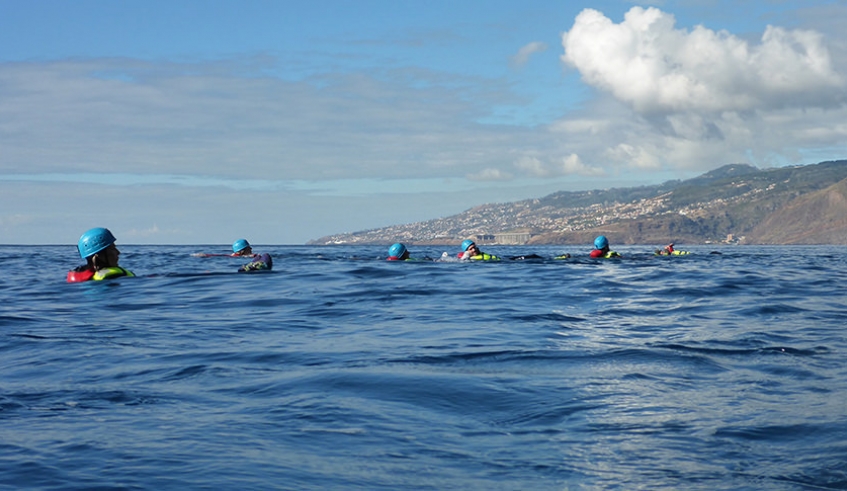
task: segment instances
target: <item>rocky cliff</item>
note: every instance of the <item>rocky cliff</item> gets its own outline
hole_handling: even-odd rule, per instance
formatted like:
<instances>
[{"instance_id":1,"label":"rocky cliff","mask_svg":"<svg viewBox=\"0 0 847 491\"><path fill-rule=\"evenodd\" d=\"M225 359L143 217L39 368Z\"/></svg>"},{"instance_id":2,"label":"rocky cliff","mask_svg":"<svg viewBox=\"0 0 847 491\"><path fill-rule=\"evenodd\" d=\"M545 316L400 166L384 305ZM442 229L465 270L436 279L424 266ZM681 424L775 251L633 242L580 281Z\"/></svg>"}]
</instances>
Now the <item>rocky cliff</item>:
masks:
<instances>
[{"instance_id":1,"label":"rocky cliff","mask_svg":"<svg viewBox=\"0 0 847 491\"><path fill-rule=\"evenodd\" d=\"M747 235L747 242L761 244L847 244L847 180L843 180L823 190L802 195L769 215Z\"/></svg>"}]
</instances>

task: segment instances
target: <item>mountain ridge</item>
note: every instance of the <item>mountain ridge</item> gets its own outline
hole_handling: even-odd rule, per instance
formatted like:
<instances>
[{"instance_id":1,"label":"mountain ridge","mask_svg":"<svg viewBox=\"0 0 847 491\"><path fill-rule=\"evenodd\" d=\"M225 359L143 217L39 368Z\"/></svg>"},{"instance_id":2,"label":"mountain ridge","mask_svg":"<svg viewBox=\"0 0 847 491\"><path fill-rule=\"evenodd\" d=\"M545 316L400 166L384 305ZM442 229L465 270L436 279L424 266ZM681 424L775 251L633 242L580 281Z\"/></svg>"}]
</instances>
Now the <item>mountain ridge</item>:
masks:
<instances>
[{"instance_id":1,"label":"mountain ridge","mask_svg":"<svg viewBox=\"0 0 847 491\"><path fill-rule=\"evenodd\" d=\"M519 244L575 244L590 243L596 235L605 234L616 244L705 243L727 242L751 244L847 244L847 205L847 159L763 170L747 164L728 164L688 180L676 180L648 186L581 191L559 191L540 198L503 203L482 204L448 217L349 233L331 235L312 240L307 244L385 244L396 242L411 244L452 244L471 237L482 243Z\"/></svg>"}]
</instances>

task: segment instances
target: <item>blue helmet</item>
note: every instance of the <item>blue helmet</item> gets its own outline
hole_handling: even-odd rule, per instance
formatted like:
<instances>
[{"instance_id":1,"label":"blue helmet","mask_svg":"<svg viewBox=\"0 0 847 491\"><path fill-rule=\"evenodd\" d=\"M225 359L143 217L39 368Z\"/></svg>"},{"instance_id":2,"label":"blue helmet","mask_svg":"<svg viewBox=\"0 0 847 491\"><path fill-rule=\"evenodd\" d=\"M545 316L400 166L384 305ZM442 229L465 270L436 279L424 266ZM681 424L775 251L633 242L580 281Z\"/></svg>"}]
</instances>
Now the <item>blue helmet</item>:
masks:
<instances>
[{"instance_id":1,"label":"blue helmet","mask_svg":"<svg viewBox=\"0 0 847 491\"><path fill-rule=\"evenodd\" d=\"M241 251L248 247L251 247L249 243L246 239L238 239L233 243L232 248L233 252L236 253Z\"/></svg>"},{"instance_id":2,"label":"blue helmet","mask_svg":"<svg viewBox=\"0 0 847 491\"><path fill-rule=\"evenodd\" d=\"M474 240L467 239L462 242L461 247L462 251L467 251L470 246L475 244Z\"/></svg>"},{"instance_id":3,"label":"blue helmet","mask_svg":"<svg viewBox=\"0 0 847 491\"><path fill-rule=\"evenodd\" d=\"M83 233L78 242L78 249L82 258L85 259L104 250L115 243L116 239L107 228L93 228Z\"/></svg>"},{"instance_id":4,"label":"blue helmet","mask_svg":"<svg viewBox=\"0 0 847 491\"><path fill-rule=\"evenodd\" d=\"M609 242L607 238L605 236L601 235L602 236L599 236L595 239L594 244L595 249L603 249L609 246Z\"/></svg>"},{"instance_id":5,"label":"blue helmet","mask_svg":"<svg viewBox=\"0 0 847 491\"><path fill-rule=\"evenodd\" d=\"M389 247L388 254L392 257L396 257L400 258L403 254L407 252L407 248L401 243L396 243Z\"/></svg>"}]
</instances>

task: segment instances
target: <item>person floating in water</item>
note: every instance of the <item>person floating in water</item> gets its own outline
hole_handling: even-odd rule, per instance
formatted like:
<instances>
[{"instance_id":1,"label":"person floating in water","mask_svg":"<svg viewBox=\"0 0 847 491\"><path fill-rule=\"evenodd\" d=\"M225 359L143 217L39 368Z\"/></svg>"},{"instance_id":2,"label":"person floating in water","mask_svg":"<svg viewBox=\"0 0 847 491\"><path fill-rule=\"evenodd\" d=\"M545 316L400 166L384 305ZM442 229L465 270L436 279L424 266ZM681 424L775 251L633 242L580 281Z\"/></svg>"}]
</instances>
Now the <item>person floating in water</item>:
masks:
<instances>
[{"instance_id":1,"label":"person floating in water","mask_svg":"<svg viewBox=\"0 0 847 491\"><path fill-rule=\"evenodd\" d=\"M500 261L499 257L482 252L475 243L474 241L467 239L462 242L461 247L463 251L456 255L462 260L472 260L495 261Z\"/></svg>"},{"instance_id":2,"label":"person floating in water","mask_svg":"<svg viewBox=\"0 0 847 491\"><path fill-rule=\"evenodd\" d=\"M463 241L461 246L463 251L457 254L457 256L460 260L489 261L501 261L500 257L482 252L472 240L468 239ZM543 259L543 257L535 254L512 256L508 257L509 260L528 260Z\"/></svg>"},{"instance_id":3,"label":"person floating in water","mask_svg":"<svg viewBox=\"0 0 847 491\"><path fill-rule=\"evenodd\" d=\"M112 233L106 228L93 228L82 234L78 242L78 250L82 259L86 260L86 264L69 271L67 275L67 283L91 281L97 281L122 277L131 277L135 276L132 272L118 266L120 252L115 245L116 239Z\"/></svg>"},{"instance_id":4,"label":"person floating in water","mask_svg":"<svg viewBox=\"0 0 847 491\"><path fill-rule=\"evenodd\" d=\"M253 261L239 268L237 272L245 272L268 271L273 269L273 261L271 256L266 253L259 254L253 253L251 245L246 239L237 239L232 246L233 254L230 256L237 257L246 257L253 258Z\"/></svg>"},{"instance_id":5,"label":"person floating in water","mask_svg":"<svg viewBox=\"0 0 847 491\"><path fill-rule=\"evenodd\" d=\"M252 247L246 239L238 239L233 243L232 248L233 251L232 256L235 257L256 257L257 255L252 252Z\"/></svg>"},{"instance_id":6,"label":"person floating in water","mask_svg":"<svg viewBox=\"0 0 847 491\"><path fill-rule=\"evenodd\" d=\"M410 253L404 244L400 243L396 243L389 247L387 261L432 261L432 258L425 256L422 258L414 258L410 257Z\"/></svg>"},{"instance_id":7,"label":"person floating in water","mask_svg":"<svg viewBox=\"0 0 847 491\"><path fill-rule=\"evenodd\" d=\"M271 257L268 253L258 254L252 252L252 247L246 239L238 239L232 245L232 254L219 254L193 253L191 257L207 257L220 256L237 257L254 258L251 262L240 267L237 272L249 272L271 270L273 266L273 262Z\"/></svg>"},{"instance_id":8,"label":"person floating in water","mask_svg":"<svg viewBox=\"0 0 847 491\"><path fill-rule=\"evenodd\" d=\"M670 243L670 244L661 249L657 249L655 252L656 255L684 255L689 254L689 251L674 250L674 243Z\"/></svg>"},{"instance_id":9,"label":"person floating in water","mask_svg":"<svg viewBox=\"0 0 847 491\"><path fill-rule=\"evenodd\" d=\"M674 243L670 243L661 249L656 250L656 254L659 255L672 255L674 252Z\"/></svg>"},{"instance_id":10,"label":"person floating in water","mask_svg":"<svg viewBox=\"0 0 847 491\"><path fill-rule=\"evenodd\" d=\"M620 257L619 253L610 250L609 243L608 239L602 235L596 238L594 242L594 249L590 252L589 256L593 258L605 258Z\"/></svg>"},{"instance_id":11,"label":"person floating in water","mask_svg":"<svg viewBox=\"0 0 847 491\"><path fill-rule=\"evenodd\" d=\"M191 254L192 257L201 257L203 258L220 256L239 257L257 257L257 254L253 253L252 247L246 239L239 239L232 243L232 254L205 253L201 252Z\"/></svg>"},{"instance_id":12,"label":"person floating in water","mask_svg":"<svg viewBox=\"0 0 847 491\"><path fill-rule=\"evenodd\" d=\"M396 243L389 247L388 253L389 255L387 259L389 261L403 261L410 260L410 254L405 245L401 243Z\"/></svg>"}]
</instances>

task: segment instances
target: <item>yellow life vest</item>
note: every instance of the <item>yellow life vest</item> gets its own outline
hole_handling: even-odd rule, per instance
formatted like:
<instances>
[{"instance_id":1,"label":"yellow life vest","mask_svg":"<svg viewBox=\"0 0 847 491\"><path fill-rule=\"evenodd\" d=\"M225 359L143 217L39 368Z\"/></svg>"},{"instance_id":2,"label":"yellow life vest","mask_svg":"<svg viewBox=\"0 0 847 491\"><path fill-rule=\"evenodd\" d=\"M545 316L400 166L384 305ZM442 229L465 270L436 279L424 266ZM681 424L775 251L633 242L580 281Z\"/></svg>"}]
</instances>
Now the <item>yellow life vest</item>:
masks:
<instances>
[{"instance_id":1,"label":"yellow life vest","mask_svg":"<svg viewBox=\"0 0 847 491\"><path fill-rule=\"evenodd\" d=\"M478 255L472 256L468 259L474 260L491 261L499 261L500 259L499 257L485 253L483 253Z\"/></svg>"},{"instance_id":2,"label":"yellow life vest","mask_svg":"<svg viewBox=\"0 0 847 491\"><path fill-rule=\"evenodd\" d=\"M95 273L91 279L95 281L99 281L103 280L116 278L121 277L134 277L135 275L130 271L120 267L110 267L99 270Z\"/></svg>"}]
</instances>

